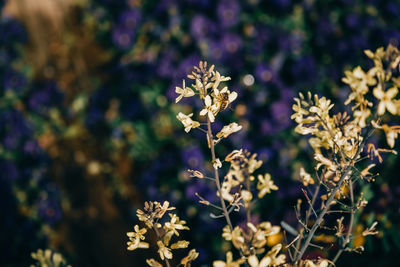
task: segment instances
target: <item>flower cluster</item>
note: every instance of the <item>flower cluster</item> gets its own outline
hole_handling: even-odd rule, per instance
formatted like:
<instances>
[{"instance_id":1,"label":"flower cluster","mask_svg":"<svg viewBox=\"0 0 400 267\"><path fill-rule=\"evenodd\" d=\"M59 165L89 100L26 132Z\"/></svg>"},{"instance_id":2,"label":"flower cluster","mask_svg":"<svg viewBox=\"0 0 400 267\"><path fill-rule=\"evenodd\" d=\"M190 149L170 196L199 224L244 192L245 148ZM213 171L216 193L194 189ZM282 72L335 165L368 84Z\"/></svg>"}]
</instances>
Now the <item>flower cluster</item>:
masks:
<instances>
[{"instance_id":1,"label":"flower cluster","mask_svg":"<svg viewBox=\"0 0 400 267\"><path fill-rule=\"evenodd\" d=\"M278 234L280 231L280 226L274 226L269 222L263 222L256 225L249 222L247 225L247 231L243 230L241 227L237 226L231 231L228 225L224 227L222 236L226 241L231 241L234 247L242 252L246 257L255 253L258 254L265 252L265 247L267 244L267 237Z\"/></svg>"},{"instance_id":2,"label":"flower cluster","mask_svg":"<svg viewBox=\"0 0 400 267\"><path fill-rule=\"evenodd\" d=\"M66 261L61 254L48 249L44 250L40 249L35 252L31 252L31 256L37 263L33 265L30 266L32 267L71 267L71 265L68 265Z\"/></svg>"},{"instance_id":3,"label":"flower cluster","mask_svg":"<svg viewBox=\"0 0 400 267\"><path fill-rule=\"evenodd\" d=\"M187 133L192 128L197 128L206 134L207 144L210 149L214 173L213 177L206 176L198 170L188 170L191 176L202 179L207 178L215 183L217 190L216 194L220 199L220 205L215 204L196 193L202 204L208 205L219 211L220 215L211 214L213 218L224 217L227 224L223 229L223 239L232 242L233 246L240 252L241 258L233 261L233 254L230 250L226 255L226 262L220 261L214 261L213 266L238 266L245 262L252 266L276 266L285 263L285 254L278 255L282 245L278 244L269 251L259 262L257 255L265 252L268 236L275 235L280 232L280 226L274 226L269 222L263 222L256 225L250 222L251 212L255 204L253 193L257 194L260 199L268 193L278 188L271 179L270 174L260 175L255 178L255 171L261 167L262 161L257 159L257 155L242 149L233 151L226 156L224 162L231 164L229 169L221 182L219 172L222 167L222 161L216 157L215 147L221 140L242 129L240 125L234 122L226 125L214 136L211 124L215 122L218 114L226 109L237 97L237 93L229 90L227 86L220 89L221 82L228 81L231 77L225 77L215 70L213 65L207 68L207 62L200 62L188 76L188 78L194 80L192 88L185 87L185 80L182 88L176 87L176 93L180 95L176 98L176 103L183 97L191 97L198 95L203 104L203 108L199 113L199 117L205 117L205 123L191 120L192 114L186 115L179 113L177 117L183 124ZM229 214L234 210L239 211L241 206L245 208L247 224L245 230L239 226L233 227ZM201 125L206 125L206 129L201 128ZM257 185L252 187L253 182Z\"/></svg>"},{"instance_id":4,"label":"flower cluster","mask_svg":"<svg viewBox=\"0 0 400 267\"><path fill-rule=\"evenodd\" d=\"M266 194L271 192L271 190L278 190L278 188L271 179L270 174L266 173L264 176L260 174L255 178L253 174L262 165L262 161L256 159L257 155L241 149L242 150L235 150L226 156L225 161L230 163L230 168L223 181L221 189L222 197L231 204L238 199L243 199L245 207L249 205L253 199L253 193L252 195L251 185L253 181L257 181L258 198L262 198ZM237 190L239 188L242 190Z\"/></svg>"},{"instance_id":5,"label":"flower cluster","mask_svg":"<svg viewBox=\"0 0 400 267\"><path fill-rule=\"evenodd\" d=\"M171 266L169 260L173 259L173 254L172 250L181 249L186 249L189 245L189 241L181 240L171 243L171 240L174 236L179 237L180 235L179 231L185 230L189 230L185 221L180 219L176 214L168 213L170 211L175 209L175 207L170 207L168 201L164 201L163 204L156 202L146 202L143 210L137 209L137 218L147 226L141 229L139 225L134 225L134 231L126 233L129 238L127 250L146 249L150 247L149 243L144 242L146 233L150 230L154 231L157 237L157 241L158 253L161 260L165 262L167 266ZM179 262L184 266L190 266L190 263L198 257L198 254L194 248ZM146 261L149 266L154 267L159 267L163 265L154 259L147 259ZM162 223L164 216L167 212L170 220Z\"/></svg>"},{"instance_id":6,"label":"flower cluster","mask_svg":"<svg viewBox=\"0 0 400 267\"><path fill-rule=\"evenodd\" d=\"M400 53L398 49L390 44L386 49L380 48L373 52L366 49L365 54L373 61L373 65L369 70L365 71L360 67L345 72L345 77L341 80L350 86L351 92L345 102L346 105L351 104L351 114L343 113L330 115L333 105L329 99L308 93L307 97L300 93L293 106L294 113L291 118L298 124L294 130L303 135L308 135L310 144L314 151L314 158L317 163L315 169L316 173L315 181L304 168L300 168L300 177L305 187L315 186L314 194L310 198L307 191L303 191L309 207L303 218L301 214L301 200L296 209L297 218L300 224L299 231L294 232L295 236L289 247L293 245L294 254L291 261L299 262L306 250L310 245L317 230L330 228L326 226L322 227L322 222L327 221L323 225L329 225L328 213L349 213L349 222L346 228L343 217L336 220L336 225L332 227L339 242L339 249L332 261L336 262L343 251L364 251L363 246L352 247L350 241L355 237L353 231L353 224L363 207L368 203L361 193L358 202L355 201L357 186L364 181L373 181L376 176L369 171L377 164L372 163L361 169L362 163L367 158L373 161L376 157L382 163L381 152L391 152L397 154L393 149L397 136L400 131L400 125L389 125L390 117L385 115L400 115L400 100L396 98L398 92ZM369 139L376 130L383 130L386 135L387 144L390 148L378 148ZM362 236L377 234L375 222L367 229L362 232ZM316 206L318 196L321 200L321 208ZM310 223L312 217L316 220Z\"/></svg>"}]
</instances>

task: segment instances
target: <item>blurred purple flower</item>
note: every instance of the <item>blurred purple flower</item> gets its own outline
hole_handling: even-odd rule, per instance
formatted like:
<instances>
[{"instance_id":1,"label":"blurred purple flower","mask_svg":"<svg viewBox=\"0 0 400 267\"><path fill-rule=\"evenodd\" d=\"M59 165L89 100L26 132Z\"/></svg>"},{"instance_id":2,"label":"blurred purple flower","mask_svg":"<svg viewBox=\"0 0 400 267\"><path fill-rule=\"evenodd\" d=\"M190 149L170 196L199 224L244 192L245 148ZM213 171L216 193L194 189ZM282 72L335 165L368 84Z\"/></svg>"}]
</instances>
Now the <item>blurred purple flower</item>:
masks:
<instances>
[{"instance_id":1,"label":"blurred purple flower","mask_svg":"<svg viewBox=\"0 0 400 267\"><path fill-rule=\"evenodd\" d=\"M208 50L208 56L211 60L215 61L220 62L223 60L224 56L224 49L223 45L219 42L214 40L212 40L208 42L209 47Z\"/></svg>"},{"instance_id":2,"label":"blurred purple flower","mask_svg":"<svg viewBox=\"0 0 400 267\"><path fill-rule=\"evenodd\" d=\"M268 135L273 134L275 129L274 128L272 124L269 120L264 119L264 120L261 121L260 129L262 134L264 135Z\"/></svg>"},{"instance_id":3,"label":"blurred purple flower","mask_svg":"<svg viewBox=\"0 0 400 267\"><path fill-rule=\"evenodd\" d=\"M193 69L193 66L197 66L199 64L200 58L199 56L195 55L189 55L189 56L182 60L178 66L175 70L174 75L174 79L177 80L181 82L182 78L186 77Z\"/></svg>"},{"instance_id":4,"label":"blurred purple flower","mask_svg":"<svg viewBox=\"0 0 400 267\"><path fill-rule=\"evenodd\" d=\"M44 220L49 224L53 224L59 221L62 217L62 212L61 207L59 201L59 199L53 196L50 197L48 196L44 197L42 197L39 201L37 205L38 213L39 217Z\"/></svg>"},{"instance_id":5,"label":"blurred purple flower","mask_svg":"<svg viewBox=\"0 0 400 267\"><path fill-rule=\"evenodd\" d=\"M208 36L216 31L216 27L214 23L208 18L205 16L200 14L195 16L191 19L190 31L192 35L195 39L202 39Z\"/></svg>"},{"instance_id":6,"label":"blurred purple flower","mask_svg":"<svg viewBox=\"0 0 400 267\"><path fill-rule=\"evenodd\" d=\"M242 40L239 35L231 33L225 33L222 37L221 39L221 43L224 50L226 52L229 54L234 54L238 52L242 47Z\"/></svg>"},{"instance_id":7,"label":"blurred purple flower","mask_svg":"<svg viewBox=\"0 0 400 267\"><path fill-rule=\"evenodd\" d=\"M169 49L162 54L159 62L157 68L157 73L160 77L165 78L169 78L173 75L174 69L174 59L176 58L176 54L174 50Z\"/></svg>"},{"instance_id":8,"label":"blurred purple flower","mask_svg":"<svg viewBox=\"0 0 400 267\"><path fill-rule=\"evenodd\" d=\"M134 35L134 30L132 29L126 28L123 26L118 26L113 29L112 36L114 44L119 48L124 49L129 49L133 43Z\"/></svg>"},{"instance_id":9,"label":"blurred purple flower","mask_svg":"<svg viewBox=\"0 0 400 267\"><path fill-rule=\"evenodd\" d=\"M264 163L269 161L273 156L274 153L273 152L270 148L264 147L257 150L258 158L258 159L263 161Z\"/></svg>"},{"instance_id":10,"label":"blurred purple flower","mask_svg":"<svg viewBox=\"0 0 400 267\"><path fill-rule=\"evenodd\" d=\"M272 80L273 78L273 72L271 68L267 65L262 63L256 66L255 73L256 78L260 81L264 83L266 83Z\"/></svg>"},{"instance_id":11,"label":"blurred purple flower","mask_svg":"<svg viewBox=\"0 0 400 267\"><path fill-rule=\"evenodd\" d=\"M134 30L136 29L141 19L141 15L139 11L140 10L133 9L131 10L129 10L122 13L120 17L120 22L119 24L123 27L127 29Z\"/></svg>"},{"instance_id":12,"label":"blurred purple flower","mask_svg":"<svg viewBox=\"0 0 400 267\"><path fill-rule=\"evenodd\" d=\"M223 0L221 1L220 1L217 7L217 16L220 21L222 27L224 27L224 28L233 26L237 24L239 20L240 14L240 6L238 1L234 0Z\"/></svg>"},{"instance_id":13,"label":"blurred purple flower","mask_svg":"<svg viewBox=\"0 0 400 267\"><path fill-rule=\"evenodd\" d=\"M271 105L271 115L273 119L276 123L273 126L280 130L287 128L290 124L291 120L290 121L291 109L290 104L292 104L288 101L282 100L275 102Z\"/></svg>"},{"instance_id":14,"label":"blurred purple flower","mask_svg":"<svg viewBox=\"0 0 400 267\"><path fill-rule=\"evenodd\" d=\"M201 168L204 164L204 159L203 154L199 147L195 146L191 146L184 148L182 152L182 160L184 161L185 165L192 169L197 169Z\"/></svg>"}]
</instances>

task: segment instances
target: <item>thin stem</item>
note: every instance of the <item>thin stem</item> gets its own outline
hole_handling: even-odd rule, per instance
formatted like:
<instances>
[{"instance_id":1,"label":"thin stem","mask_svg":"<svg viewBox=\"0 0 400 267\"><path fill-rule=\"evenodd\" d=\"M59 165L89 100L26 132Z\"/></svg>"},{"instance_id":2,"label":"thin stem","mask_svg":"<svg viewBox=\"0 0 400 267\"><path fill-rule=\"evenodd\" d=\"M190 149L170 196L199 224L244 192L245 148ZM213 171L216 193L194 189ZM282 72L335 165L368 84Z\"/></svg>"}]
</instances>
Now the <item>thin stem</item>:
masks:
<instances>
[{"instance_id":1,"label":"thin stem","mask_svg":"<svg viewBox=\"0 0 400 267\"><path fill-rule=\"evenodd\" d=\"M233 227L229 214L225 201L222 196L221 187L221 181L220 183L218 168L214 168L215 183L217 187L217 190L220 200L222 211L228 226L229 226L231 232L232 230L233 232ZM211 122L209 118L208 114L206 115L207 121L207 138L211 152L212 161L213 163L216 161L215 148L215 144L213 135L211 127ZM204 86L203 87L203 95L205 96L207 95L207 91ZM243 253L241 249L239 251L241 256L243 257ZM203 85L206 84L203 81Z\"/></svg>"},{"instance_id":2,"label":"thin stem","mask_svg":"<svg viewBox=\"0 0 400 267\"><path fill-rule=\"evenodd\" d=\"M350 167L347 167L341 177L339 181L337 186L334 188L326 202L325 206L317 218L313 226L308 234L307 238L305 242L302 246L295 260L295 262L296 262L301 259L303 255L308 247L316 231L319 227L323 220L323 218L327 212L336 194L339 190L343 183L345 178L347 177L350 171Z\"/></svg>"},{"instance_id":3,"label":"thin stem","mask_svg":"<svg viewBox=\"0 0 400 267\"><path fill-rule=\"evenodd\" d=\"M316 212L315 211L313 207L317 198L317 196L319 192L321 184L322 183L319 183L315 190L310 204L309 202L309 208L306 213L305 225L306 224L307 226L309 218L312 211ZM303 236L304 229L301 229L300 234L296 242L295 249L294 257L296 257L299 251L299 247L300 247Z\"/></svg>"},{"instance_id":4,"label":"thin stem","mask_svg":"<svg viewBox=\"0 0 400 267\"><path fill-rule=\"evenodd\" d=\"M316 231L320 226L324 217L333 201L336 194L340 189L346 177L350 174L352 167L352 165L347 165L337 185L331 193L324 207L316 220L316 221L310 231L306 240L301 249L294 262L296 262L301 259L313 237ZM360 143L354 156L350 161L354 164L354 159L357 159L360 154L365 143L368 138L364 138ZM368 133L367 136L371 136Z\"/></svg>"},{"instance_id":5,"label":"thin stem","mask_svg":"<svg viewBox=\"0 0 400 267\"><path fill-rule=\"evenodd\" d=\"M218 169L214 168L215 182L219 196L223 213L227 223L230 228L232 232L233 228L229 215L228 211L226 207L225 201L222 196L221 190L221 186L219 176ZM210 147L212 159L212 162L215 162L216 159L215 152L214 142L211 127L211 123L207 115L207 131L208 139L210 142Z\"/></svg>"},{"instance_id":6,"label":"thin stem","mask_svg":"<svg viewBox=\"0 0 400 267\"><path fill-rule=\"evenodd\" d=\"M251 218L251 207L250 209L251 201L246 208L246 205L245 207L246 211L246 215L247 223L249 223ZM251 188L249 176L248 175L246 170L246 184L245 182L246 190L249 192L251 192Z\"/></svg>"},{"instance_id":7,"label":"thin stem","mask_svg":"<svg viewBox=\"0 0 400 267\"><path fill-rule=\"evenodd\" d=\"M153 226L153 230L154 230L157 236L158 240L162 242L162 239L157 229L155 229L157 228ZM164 257L164 260L167 266L168 267L170 267L171 266L169 261L168 259Z\"/></svg>"},{"instance_id":8,"label":"thin stem","mask_svg":"<svg viewBox=\"0 0 400 267\"><path fill-rule=\"evenodd\" d=\"M354 221L355 210L354 207L354 197L352 181L350 179L349 181L349 185L350 197L352 205L353 208L351 209L350 214L350 220L348 232L347 232L345 240L342 246L337 253L332 261L335 263L342 253L350 241L350 235L351 237Z\"/></svg>"}]
</instances>

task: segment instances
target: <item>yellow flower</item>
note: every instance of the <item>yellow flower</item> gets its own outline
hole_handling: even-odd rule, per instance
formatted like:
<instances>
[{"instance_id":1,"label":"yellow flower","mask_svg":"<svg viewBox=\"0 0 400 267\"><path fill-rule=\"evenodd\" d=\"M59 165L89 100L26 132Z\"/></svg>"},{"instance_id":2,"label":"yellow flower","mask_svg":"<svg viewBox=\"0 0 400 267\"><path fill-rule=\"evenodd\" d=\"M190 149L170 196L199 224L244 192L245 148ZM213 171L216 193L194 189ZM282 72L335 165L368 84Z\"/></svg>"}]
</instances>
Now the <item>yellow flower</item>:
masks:
<instances>
[{"instance_id":1,"label":"yellow flower","mask_svg":"<svg viewBox=\"0 0 400 267\"><path fill-rule=\"evenodd\" d=\"M282 246L281 244L276 244L259 262L259 260L256 255L252 255L248 258L248 262L251 267L259 267L278 266L284 264L286 259L286 256L282 254L278 256L277 256Z\"/></svg>"},{"instance_id":2,"label":"yellow flower","mask_svg":"<svg viewBox=\"0 0 400 267\"><path fill-rule=\"evenodd\" d=\"M176 98L176 103L177 103L184 97L190 97L196 94L194 92L191 88L185 86L185 80L183 80L183 83L182 88L181 88L177 86L175 90L176 93L180 95Z\"/></svg>"},{"instance_id":3,"label":"yellow flower","mask_svg":"<svg viewBox=\"0 0 400 267\"><path fill-rule=\"evenodd\" d=\"M222 167L222 164L219 158L218 158L213 161L213 165L214 169L217 169Z\"/></svg>"},{"instance_id":4,"label":"yellow flower","mask_svg":"<svg viewBox=\"0 0 400 267\"><path fill-rule=\"evenodd\" d=\"M274 246L267 254L271 259L271 264L272 266L276 266L284 264L286 259L286 256L282 254L280 255L278 255L280 250L281 250L282 246L282 244L278 244Z\"/></svg>"},{"instance_id":5,"label":"yellow flower","mask_svg":"<svg viewBox=\"0 0 400 267\"><path fill-rule=\"evenodd\" d=\"M385 125L382 125L382 129L383 129L386 135L386 139L388 144L390 148L393 148L395 144L395 140L397 139L398 135L400 132L400 126L388 126L387 124L383 124Z\"/></svg>"},{"instance_id":6,"label":"yellow flower","mask_svg":"<svg viewBox=\"0 0 400 267\"><path fill-rule=\"evenodd\" d=\"M258 160L256 159L257 155L258 154L253 154L248 161L248 173L251 174L256 170L261 167L262 163L263 163L262 160Z\"/></svg>"},{"instance_id":7,"label":"yellow flower","mask_svg":"<svg viewBox=\"0 0 400 267\"><path fill-rule=\"evenodd\" d=\"M157 244L159 248L158 251L159 254L161 259L164 260L165 258L170 259L172 259L173 255L170 248L166 247L163 243L162 241L157 241Z\"/></svg>"},{"instance_id":8,"label":"yellow flower","mask_svg":"<svg viewBox=\"0 0 400 267\"><path fill-rule=\"evenodd\" d=\"M242 232L240 227L237 226L231 231L229 226L227 225L223 228L223 232L222 236L225 240L230 241L231 241L236 248L241 248L245 241L243 235L242 237Z\"/></svg>"},{"instance_id":9,"label":"yellow flower","mask_svg":"<svg viewBox=\"0 0 400 267\"><path fill-rule=\"evenodd\" d=\"M329 111L334 105L335 104L331 104L331 100L327 99L326 97L318 98L318 96L316 95L314 95L315 103L317 105L310 107L309 111L317 114L322 118L324 118L329 115Z\"/></svg>"},{"instance_id":10,"label":"yellow flower","mask_svg":"<svg viewBox=\"0 0 400 267\"><path fill-rule=\"evenodd\" d=\"M385 132L387 142L391 149L392 148L393 148L395 144L395 140L397 139L398 135L400 132L400 125L390 126L386 124L382 125L382 126L377 124L375 121L371 121L371 123L374 128L381 129Z\"/></svg>"},{"instance_id":11,"label":"yellow flower","mask_svg":"<svg viewBox=\"0 0 400 267\"><path fill-rule=\"evenodd\" d=\"M140 248L149 248L149 244L145 242L140 241L145 239L144 233L145 234L147 231L147 229L145 228L140 229L138 225L135 225L134 228L134 232L128 232L127 235L129 237L130 241L127 242L128 248L126 249L130 250L134 250Z\"/></svg>"},{"instance_id":12,"label":"yellow flower","mask_svg":"<svg viewBox=\"0 0 400 267\"><path fill-rule=\"evenodd\" d=\"M250 255L252 256L248 257L248 262L251 267L265 267L270 266L271 262L271 258L268 256L263 257L261 261L260 262L256 255Z\"/></svg>"},{"instance_id":13,"label":"yellow flower","mask_svg":"<svg viewBox=\"0 0 400 267\"><path fill-rule=\"evenodd\" d=\"M200 123L196 121L194 121L190 118L193 116L193 113L186 115L180 112L177 116L177 119L181 121L185 128L185 132L189 132L192 128L196 128L200 126Z\"/></svg>"},{"instance_id":14,"label":"yellow flower","mask_svg":"<svg viewBox=\"0 0 400 267\"><path fill-rule=\"evenodd\" d=\"M303 115L308 115L309 113L306 109L302 108L301 102L299 98L294 98L294 99L296 103L294 105L293 103L292 109L294 112L294 113L291 117L291 119L293 119L298 123L302 123L303 121Z\"/></svg>"},{"instance_id":15,"label":"yellow flower","mask_svg":"<svg viewBox=\"0 0 400 267\"><path fill-rule=\"evenodd\" d=\"M327 267L329 266L329 262L325 259L321 259L323 260L319 260L315 262L311 260L308 260L304 261L304 267Z\"/></svg>"},{"instance_id":16,"label":"yellow flower","mask_svg":"<svg viewBox=\"0 0 400 267\"><path fill-rule=\"evenodd\" d=\"M371 113L370 109L366 108L363 109L354 111L354 113L353 114L356 119L356 120L361 128L367 127L366 126L366 120L371 114Z\"/></svg>"},{"instance_id":17,"label":"yellow flower","mask_svg":"<svg viewBox=\"0 0 400 267\"><path fill-rule=\"evenodd\" d=\"M199 253L194 249L193 249L189 251L188 255L181 260L181 264L185 267L189 267L191 262L195 260L198 257Z\"/></svg>"},{"instance_id":18,"label":"yellow flower","mask_svg":"<svg viewBox=\"0 0 400 267\"><path fill-rule=\"evenodd\" d=\"M146 263L151 267L163 267L163 265L155 260L153 259L146 259Z\"/></svg>"},{"instance_id":19,"label":"yellow flower","mask_svg":"<svg viewBox=\"0 0 400 267\"><path fill-rule=\"evenodd\" d=\"M246 260L244 259L240 259L236 261L233 261L233 255L231 251L230 251L226 253L226 261L220 261L222 260L214 261L213 263L213 267L240 267L240 265Z\"/></svg>"},{"instance_id":20,"label":"yellow flower","mask_svg":"<svg viewBox=\"0 0 400 267\"><path fill-rule=\"evenodd\" d=\"M166 222L164 225L164 229L168 231L172 231L175 235L179 236L179 232L176 230L189 230L189 227L183 225L187 224L186 223L186 221L182 220L180 220L178 216L175 214L169 214L170 218L171 216L170 222Z\"/></svg>"},{"instance_id":21,"label":"yellow flower","mask_svg":"<svg viewBox=\"0 0 400 267\"><path fill-rule=\"evenodd\" d=\"M235 198L234 197L230 192L232 188L232 186L230 182L229 181L225 181L222 183L221 190L221 195L223 199L230 202L231 203L233 202ZM217 191L217 196L219 196L219 194Z\"/></svg>"},{"instance_id":22,"label":"yellow flower","mask_svg":"<svg viewBox=\"0 0 400 267\"><path fill-rule=\"evenodd\" d=\"M260 175L258 175L258 179L257 188L259 190L258 197L261 198L266 194L271 192L271 190L278 190L278 188L273 182L271 179L271 175L267 173L264 176Z\"/></svg>"},{"instance_id":23,"label":"yellow flower","mask_svg":"<svg viewBox=\"0 0 400 267\"><path fill-rule=\"evenodd\" d=\"M392 114L394 115L397 113L397 109L396 105L392 99L397 95L398 91L399 90L395 87L390 88L390 89L385 92L383 91L381 86L376 86L373 91L373 95L378 99L380 100L377 111L379 116L384 114L386 109Z\"/></svg>"},{"instance_id":24,"label":"yellow flower","mask_svg":"<svg viewBox=\"0 0 400 267\"><path fill-rule=\"evenodd\" d=\"M364 100L364 96L369 90L369 86L375 85L376 83L374 76L377 70L374 68L365 73L359 65L352 71L345 71L346 77L342 78L342 81L350 86L353 91L348 97L346 101L345 100L345 105L349 104L349 103L355 99L357 102L361 102Z\"/></svg>"},{"instance_id":25,"label":"yellow flower","mask_svg":"<svg viewBox=\"0 0 400 267\"><path fill-rule=\"evenodd\" d=\"M215 115L213 114L217 113L218 110L216 106L212 104L212 100L210 96L208 95L207 95L204 100L205 108L200 111L200 115L203 116L208 115L210 122L214 122L215 120Z\"/></svg>"},{"instance_id":26,"label":"yellow flower","mask_svg":"<svg viewBox=\"0 0 400 267\"><path fill-rule=\"evenodd\" d=\"M221 75L220 74L217 70L215 73L215 75L212 79L214 82L213 87L214 91L219 86L220 82L228 81L232 79L230 77L226 77Z\"/></svg>"},{"instance_id":27,"label":"yellow flower","mask_svg":"<svg viewBox=\"0 0 400 267\"><path fill-rule=\"evenodd\" d=\"M304 186L308 186L310 184L314 184L314 181L309 173L306 172L302 166L300 169L300 177L302 182Z\"/></svg>"},{"instance_id":28,"label":"yellow flower","mask_svg":"<svg viewBox=\"0 0 400 267\"><path fill-rule=\"evenodd\" d=\"M241 193L241 197L242 197L245 203L250 203L253 198L253 196L251 192L247 190L242 189L240 193Z\"/></svg>"},{"instance_id":29,"label":"yellow flower","mask_svg":"<svg viewBox=\"0 0 400 267\"><path fill-rule=\"evenodd\" d=\"M180 249L187 248L190 242L189 241L181 240L171 245L171 249Z\"/></svg>"},{"instance_id":30,"label":"yellow flower","mask_svg":"<svg viewBox=\"0 0 400 267\"><path fill-rule=\"evenodd\" d=\"M258 223L257 228L262 230L265 236L269 236L273 235L278 234L280 230L280 226L274 226L269 222L263 222L259 224Z\"/></svg>"},{"instance_id":31,"label":"yellow flower","mask_svg":"<svg viewBox=\"0 0 400 267\"><path fill-rule=\"evenodd\" d=\"M237 132L242 129L242 126L241 126L236 123L230 123L230 124L223 127L220 132L219 131L216 135L217 138L226 138L233 133Z\"/></svg>"},{"instance_id":32,"label":"yellow flower","mask_svg":"<svg viewBox=\"0 0 400 267\"><path fill-rule=\"evenodd\" d=\"M49 266L53 266L55 267L60 266L71 267L71 265L67 264L67 263L61 254L53 251L49 249L47 249L43 251L42 249L39 249L35 252L31 252L31 256L34 260L39 261L34 265L30 265L33 266L44 266L42 267Z\"/></svg>"},{"instance_id":33,"label":"yellow flower","mask_svg":"<svg viewBox=\"0 0 400 267\"><path fill-rule=\"evenodd\" d=\"M162 205L158 202L154 202L148 201L150 202L145 202L144 211L143 211L139 209L137 211L137 216L139 220L145 222L145 223L148 228L152 228L154 226L158 228L161 227L159 223L154 223L154 219L158 219L162 218L164 214L168 211L173 210L176 208L174 207L169 207L169 203L168 201L164 201Z\"/></svg>"}]
</instances>

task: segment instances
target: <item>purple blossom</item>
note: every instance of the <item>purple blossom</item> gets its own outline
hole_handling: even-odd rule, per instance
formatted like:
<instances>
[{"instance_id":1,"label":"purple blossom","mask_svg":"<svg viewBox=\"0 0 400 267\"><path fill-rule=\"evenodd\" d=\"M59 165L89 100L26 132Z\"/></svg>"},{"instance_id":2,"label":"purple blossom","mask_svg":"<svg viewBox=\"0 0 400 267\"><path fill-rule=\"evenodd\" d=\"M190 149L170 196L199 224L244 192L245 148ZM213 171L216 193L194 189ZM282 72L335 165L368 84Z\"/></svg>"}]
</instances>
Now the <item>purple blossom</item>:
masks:
<instances>
[{"instance_id":1,"label":"purple blossom","mask_svg":"<svg viewBox=\"0 0 400 267\"><path fill-rule=\"evenodd\" d=\"M222 61L224 57L224 49L223 45L219 42L214 40L212 40L208 42L208 44L209 46L207 50L208 52L208 56L211 60L216 61Z\"/></svg>"},{"instance_id":2,"label":"purple blossom","mask_svg":"<svg viewBox=\"0 0 400 267\"><path fill-rule=\"evenodd\" d=\"M189 56L182 60L181 62L176 69L174 73L174 79L179 81L180 80L181 81L183 77L185 77L193 70L193 66L198 65L200 60L200 57L196 55L189 55Z\"/></svg>"},{"instance_id":3,"label":"purple blossom","mask_svg":"<svg viewBox=\"0 0 400 267\"><path fill-rule=\"evenodd\" d=\"M283 129L287 128L290 124L291 120L290 121L291 109L289 101L281 100L280 101L274 102L271 106L271 114L274 121L276 122L275 127L277 127L277 129Z\"/></svg>"},{"instance_id":4,"label":"purple blossom","mask_svg":"<svg viewBox=\"0 0 400 267\"><path fill-rule=\"evenodd\" d=\"M238 1L234 0L223 0L221 1L220 1L217 7L217 14L219 21L220 19L221 26L225 28L233 26L237 24L239 20L240 14L240 6Z\"/></svg>"},{"instance_id":5,"label":"purple blossom","mask_svg":"<svg viewBox=\"0 0 400 267\"><path fill-rule=\"evenodd\" d=\"M185 165L192 169L197 169L201 168L204 164L204 159L203 154L199 147L195 146L191 146L184 148L184 150L182 152L182 160L184 161Z\"/></svg>"},{"instance_id":6,"label":"purple blossom","mask_svg":"<svg viewBox=\"0 0 400 267\"><path fill-rule=\"evenodd\" d=\"M225 52L229 54L234 54L238 52L239 52L242 47L242 40L239 35L231 33L227 33L222 36L221 41L222 46Z\"/></svg>"},{"instance_id":7,"label":"purple blossom","mask_svg":"<svg viewBox=\"0 0 400 267\"><path fill-rule=\"evenodd\" d=\"M140 10L133 9L131 10L129 10L122 13L120 17L120 21L119 25L127 29L134 30L136 29L141 19L141 15L139 11Z\"/></svg>"},{"instance_id":8,"label":"purple blossom","mask_svg":"<svg viewBox=\"0 0 400 267\"><path fill-rule=\"evenodd\" d=\"M59 201L59 199L53 196L50 196L50 197L46 195L40 199L37 205L38 213L39 217L44 220L49 224L53 224L59 221L62 217L62 212L61 207Z\"/></svg>"},{"instance_id":9,"label":"purple blossom","mask_svg":"<svg viewBox=\"0 0 400 267\"><path fill-rule=\"evenodd\" d=\"M118 26L114 28L112 35L113 41L115 45L119 48L124 49L129 49L133 43L134 39L134 30L132 29L126 28L123 26Z\"/></svg>"},{"instance_id":10,"label":"purple blossom","mask_svg":"<svg viewBox=\"0 0 400 267\"><path fill-rule=\"evenodd\" d=\"M192 35L195 39L202 39L207 37L211 34L215 32L216 28L215 24L209 19L203 15L197 15L192 18L190 27L190 31Z\"/></svg>"},{"instance_id":11,"label":"purple blossom","mask_svg":"<svg viewBox=\"0 0 400 267\"><path fill-rule=\"evenodd\" d=\"M271 68L266 64L260 63L262 64L257 65L255 71L255 75L258 80L259 81L265 83L266 83L272 80L273 78L273 72Z\"/></svg>"}]
</instances>

